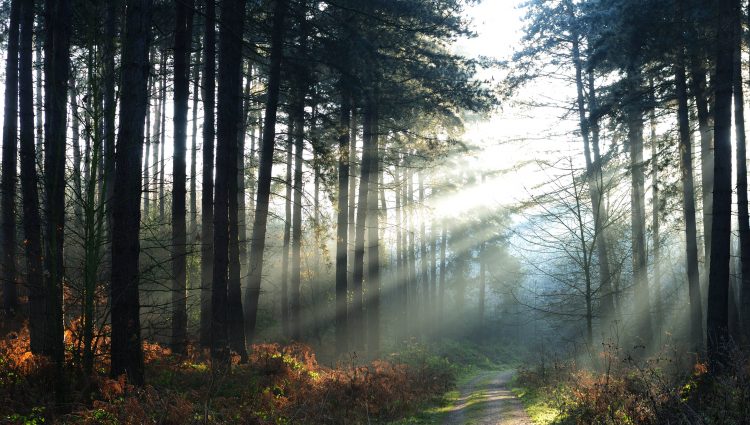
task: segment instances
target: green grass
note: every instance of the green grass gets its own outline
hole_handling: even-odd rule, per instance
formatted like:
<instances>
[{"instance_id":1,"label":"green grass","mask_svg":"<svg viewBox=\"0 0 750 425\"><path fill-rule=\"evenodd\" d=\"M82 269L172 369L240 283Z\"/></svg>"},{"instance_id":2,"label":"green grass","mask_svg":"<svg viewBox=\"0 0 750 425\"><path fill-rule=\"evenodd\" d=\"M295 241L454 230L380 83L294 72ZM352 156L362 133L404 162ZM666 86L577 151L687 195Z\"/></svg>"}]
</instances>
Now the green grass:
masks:
<instances>
[{"instance_id":1,"label":"green grass","mask_svg":"<svg viewBox=\"0 0 750 425\"><path fill-rule=\"evenodd\" d=\"M555 425L564 423L564 418L559 410L551 406L548 397L540 393L536 390L527 388L513 386L512 391L522 402L525 410L535 425Z\"/></svg>"}]
</instances>

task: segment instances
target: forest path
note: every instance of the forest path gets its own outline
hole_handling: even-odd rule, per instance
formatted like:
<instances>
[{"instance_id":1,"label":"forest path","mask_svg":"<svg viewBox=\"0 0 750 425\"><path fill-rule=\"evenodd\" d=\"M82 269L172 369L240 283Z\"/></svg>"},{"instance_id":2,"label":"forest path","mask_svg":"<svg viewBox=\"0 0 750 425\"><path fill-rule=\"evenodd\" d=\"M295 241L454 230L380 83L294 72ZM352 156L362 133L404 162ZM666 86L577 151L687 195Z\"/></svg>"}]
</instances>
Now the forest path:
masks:
<instances>
[{"instance_id":1,"label":"forest path","mask_svg":"<svg viewBox=\"0 0 750 425\"><path fill-rule=\"evenodd\" d=\"M444 425L464 425L468 424L477 425L532 425L530 418L526 413L521 402L512 392L509 385L514 373L513 369L503 371L489 371L481 373L473 379L459 388L460 395L444 421Z\"/></svg>"}]
</instances>

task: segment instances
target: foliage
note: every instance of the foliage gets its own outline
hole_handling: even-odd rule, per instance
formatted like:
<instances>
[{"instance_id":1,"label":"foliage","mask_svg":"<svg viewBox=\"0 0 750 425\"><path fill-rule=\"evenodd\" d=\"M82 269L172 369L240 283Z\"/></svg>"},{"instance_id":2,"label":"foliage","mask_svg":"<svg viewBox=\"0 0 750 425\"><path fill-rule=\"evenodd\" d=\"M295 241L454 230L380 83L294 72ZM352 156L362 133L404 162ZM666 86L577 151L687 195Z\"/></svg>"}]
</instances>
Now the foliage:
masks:
<instances>
[{"instance_id":1,"label":"foliage","mask_svg":"<svg viewBox=\"0 0 750 425\"><path fill-rule=\"evenodd\" d=\"M191 348L186 356L180 358L158 344L150 343L144 346L147 384L140 388L127 382L124 375L114 379L101 374L85 377L66 368L66 408L61 408L50 389L55 381L54 370L44 357L31 354L28 343L28 332L25 328L17 335L11 335L0 342L0 399L10 401L0 405L0 422L25 424L64 422L74 424L134 424L235 423L268 424L305 423L349 424L395 420L412 414L427 402L437 399L452 387L455 380L450 361L416 347L388 360L376 360L367 365L341 364L334 368L322 367L310 347L300 344L287 345L269 344L253 345L248 364L240 364L237 357L230 372L215 372L201 351ZM103 355L98 357L96 370L103 372L109 360ZM68 332L68 348L74 346L73 332Z\"/></svg>"},{"instance_id":2,"label":"foliage","mask_svg":"<svg viewBox=\"0 0 750 425\"><path fill-rule=\"evenodd\" d=\"M669 423L694 424L736 424L745 423L750 405L750 365L747 352L736 350L731 353L731 361L721 374L711 375L702 359L694 362L691 374L682 374L670 368L676 360L666 361L662 356L639 361L630 356L618 356L619 351L606 346L600 356L600 366L591 369L583 368L575 361L555 362L551 367L542 365L532 369L522 369L518 376L516 393L521 397L532 416L540 417L539 412L546 410L545 418L536 423L553 424L661 424Z\"/></svg>"}]
</instances>

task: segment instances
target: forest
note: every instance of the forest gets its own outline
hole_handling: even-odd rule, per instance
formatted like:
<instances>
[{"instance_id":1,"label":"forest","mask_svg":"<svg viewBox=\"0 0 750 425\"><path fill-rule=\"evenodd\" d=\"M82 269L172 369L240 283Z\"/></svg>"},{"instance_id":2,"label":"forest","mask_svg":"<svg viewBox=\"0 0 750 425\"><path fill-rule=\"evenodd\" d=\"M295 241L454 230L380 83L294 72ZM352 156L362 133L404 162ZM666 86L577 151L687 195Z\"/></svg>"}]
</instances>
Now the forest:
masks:
<instances>
[{"instance_id":1,"label":"forest","mask_svg":"<svg viewBox=\"0 0 750 425\"><path fill-rule=\"evenodd\" d=\"M0 424L494 424L507 425L750 424L750 221L744 92L750 89L750 1L723 0L1 0L0 5L0 118L3 122L0 179Z\"/></svg>"}]
</instances>

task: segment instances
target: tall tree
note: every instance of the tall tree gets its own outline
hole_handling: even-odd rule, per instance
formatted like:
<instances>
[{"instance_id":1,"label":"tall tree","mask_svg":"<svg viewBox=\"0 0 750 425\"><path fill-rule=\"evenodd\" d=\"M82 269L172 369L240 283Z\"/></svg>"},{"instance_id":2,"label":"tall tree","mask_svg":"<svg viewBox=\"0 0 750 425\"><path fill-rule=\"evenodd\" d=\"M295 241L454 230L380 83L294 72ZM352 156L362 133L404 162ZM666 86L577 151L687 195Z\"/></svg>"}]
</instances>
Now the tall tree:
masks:
<instances>
[{"instance_id":1,"label":"tall tree","mask_svg":"<svg viewBox=\"0 0 750 425\"><path fill-rule=\"evenodd\" d=\"M708 354L712 367L719 369L726 354L726 345L729 339L728 316L730 239L731 233L732 164L731 157L731 123L732 101L733 48L733 27L735 16L734 0L719 0L715 43L716 49L716 75L714 109L714 170L710 264L707 312L707 336Z\"/></svg>"},{"instance_id":2,"label":"tall tree","mask_svg":"<svg viewBox=\"0 0 750 425\"><path fill-rule=\"evenodd\" d=\"M8 39L8 54L6 64L5 95L4 114L2 160L2 175L0 182L2 213L2 223L0 227L2 242L0 247L2 253L3 305L7 316L13 316L18 306L18 300L16 284L16 222L15 205L17 176L18 110L19 22L21 7L21 0L11 0L11 6Z\"/></svg>"},{"instance_id":3,"label":"tall tree","mask_svg":"<svg viewBox=\"0 0 750 425\"><path fill-rule=\"evenodd\" d=\"M111 376L127 375L129 382L143 384L143 355L141 343L139 287L139 256L140 246L139 235L141 214L140 207L142 180L140 171L143 147L143 130L148 103L147 94L147 85L149 69L148 54L149 49L152 8L152 0L126 0L126 22L122 58L121 83L123 87L128 87L129 95L120 97L119 130L116 149L120 153L116 156L112 222L112 237L111 321L112 325L111 348Z\"/></svg>"},{"instance_id":4,"label":"tall tree","mask_svg":"<svg viewBox=\"0 0 750 425\"><path fill-rule=\"evenodd\" d=\"M686 75L683 48L679 47L677 62L675 69L675 77L678 105L678 115L680 166L683 194L683 213L685 221L686 251L686 265L690 303L690 339L695 346L702 347L703 335L701 302L698 263L698 248L696 224L696 212L693 177L692 152L692 143L690 132Z\"/></svg>"},{"instance_id":5,"label":"tall tree","mask_svg":"<svg viewBox=\"0 0 750 425\"><path fill-rule=\"evenodd\" d=\"M46 215L46 240L45 267L47 274L47 314L48 322L46 334L49 338L45 346L44 352L52 357L58 365L64 361L63 342L62 297L64 269L63 249L65 220L65 182L67 89L70 67L70 28L72 20L72 2L68 0L45 0L45 27L46 37L44 46L45 96L44 184L46 195L45 205Z\"/></svg>"},{"instance_id":6,"label":"tall tree","mask_svg":"<svg viewBox=\"0 0 750 425\"><path fill-rule=\"evenodd\" d=\"M219 37L219 67L216 151L216 180L229 183L216 185L214 199L214 263L212 287L212 297L211 354L219 367L228 364L230 338L234 336L237 304L241 297L238 285L229 285L228 276L230 241L229 229L230 221L230 196L235 198L232 206L236 207L236 152L238 124L240 119L242 52L242 33L245 11L245 2L241 0L225 0L221 5L222 26ZM232 185L235 192L228 191ZM236 350L240 347L232 346Z\"/></svg>"},{"instance_id":7,"label":"tall tree","mask_svg":"<svg viewBox=\"0 0 750 425\"><path fill-rule=\"evenodd\" d=\"M277 0L273 9L270 61L263 131L258 174L258 185L250 255L249 278L245 297L246 330L249 342L253 341L255 330L263 266L263 257L265 246L265 238L268 215L272 173L275 132L279 96L281 65L283 53L284 29L285 17L288 5L288 0Z\"/></svg>"},{"instance_id":8,"label":"tall tree","mask_svg":"<svg viewBox=\"0 0 750 425\"><path fill-rule=\"evenodd\" d=\"M23 208L23 223L26 259L26 282L29 289L29 325L31 350L35 353L42 353L45 328L45 317L46 293L44 289L41 235L41 225L36 160L34 126L33 69L32 52L34 17L34 0L25 0L21 8L19 79L21 192Z\"/></svg>"},{"instance_id":9,"label":"tall tree","mask_svg":"<svg viewBox=\"0 0 750 425\"><path fill-rule=\"evenodd\" d=\"M115 94L116 78L115 63L118 9L120 0L105 1L104 33L102 51L103 73L102 77L103 83L103 124L104 146L104 180L106 180L106 197L105 208L107 212L107 230L111 234L112 206L114 191L113 181L115 173L115 145L116 131L115 127L116 111Z\"/></svg>"},{"instance_id":10,"label":"tall tree","mask_svg":"<svg viewBox=\"0 0 750 425\"><path fill-rule=\"evenodd\" d=\"M366 288L367 338L367 347L369 358L378 358L380 351L380 271L379 224L378 187L380 163L379 144L379 119L376 93L369 99L365 115L370 116L368 126L365 130L370 134L365 138L370 140L369 145L367 197L368 198L366 206L367 210L366 222L367 230L367 265Z\"/></svg>"},{"instance_id":11,"label":"tall tree","mask_svg":"<svg viewBox=\"0 0 750 425\"><path fill-rule=\"evenodd\" d=\"M213 193L215 121L215 79L216 69L215 46L215 29L216 21L214 1L206 1L205 5L204 38L203 107L204 111L203 130L202 174L201 225L201 260L200 343L201 347L210 347L211 337L211 307L212 285L214 261L213 243L214 235L213 227L214 213Z\"/></svg>"},{"instance_id":12,"label":"tall tree","mask_svg":"<svg viewBox=\"0 0 750 425\"><path fill-rule=\"evenodd\" d=\"M175 0L176 19L174 41L174 113L173 117L174 131L173 181L172 196L172 329L170 345L174 353L185 354L187 338L187 284L186 255L187 251L186 224L186 153L188 105L190 88L189 73L190 43L192 35L194 0Z\"/></svg>"},{"instance_id":13,"label":"tall tree","mask_svg":"<svg viewBox=\"0 0 750 425\"><path fill-rule=\"evenodd\" d=\"M348 276L347 271L348 259L348 227L350 164L350 138L349 133L351 109L349 101L350 97L345 90L345 83L341 80L341 101L339 109L338 148L338 176L336 260L336 282L335 286L336 300L335 320L336 332L336 353L343 353L348 350L347 327L347 300Z\"/></svg>"},{"instance_id":14,"label":"tall tree","mask_svg":"<svg viewBox=\"0 0 750 425\"><path fill-rule=\"evenodd\" d=\"M285 213L283 233L281 268L281 314L282 332L285 337L290 337L289 292L289 272L290 248L292 217L292 177L295 122L290 120L288 128L286 156L286 176L284 181L285 189Z\"/></svg>"}]
</instances>

